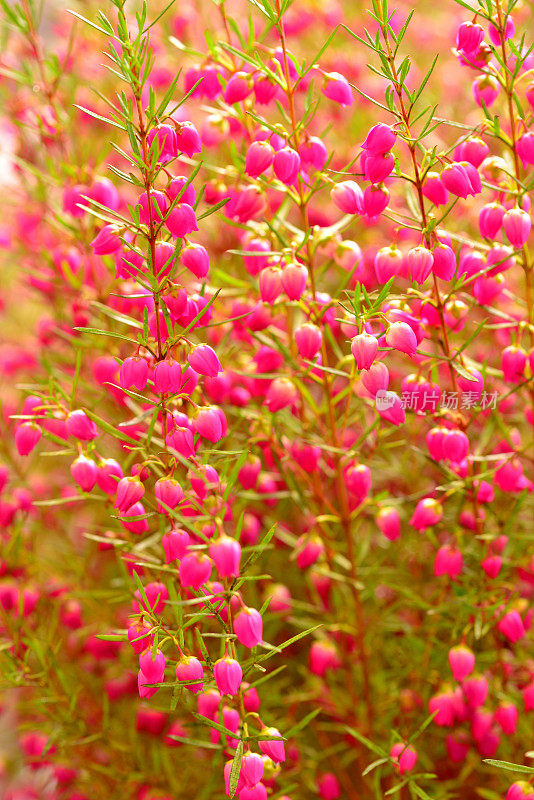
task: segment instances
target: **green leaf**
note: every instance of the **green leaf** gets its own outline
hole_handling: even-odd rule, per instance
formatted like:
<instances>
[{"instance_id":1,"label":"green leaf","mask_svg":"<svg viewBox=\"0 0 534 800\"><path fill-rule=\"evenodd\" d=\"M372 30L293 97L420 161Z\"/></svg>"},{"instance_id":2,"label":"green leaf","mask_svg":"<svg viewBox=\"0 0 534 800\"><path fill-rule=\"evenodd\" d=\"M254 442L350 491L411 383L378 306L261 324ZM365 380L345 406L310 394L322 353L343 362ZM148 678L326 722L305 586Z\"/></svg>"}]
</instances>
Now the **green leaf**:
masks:
<instances>
[{"instance_id":1,"label":"green leaf","mask_svg":"<svg viewBox=\"0 0 534 800\"><path fill-rule=\"evenodd\" d=\"M229 779L229 794L230 798L234 798L236 794L241 768L243 756L243 743L240 739L238 743L232 764ZM235 734L233 734L234 738Z\"/></svg>"},{"instance_id":2,"label":"green leaf","mask_svg":"<svg viewBox=\"0 0 534 800\"><path fill-rule=\"evenodd\" d=\"M345 729L348 733L373 752L377 755L388 759L389 757L387 753L383 749L376 745L366 737L357 730L348 726Z\"/></svg>"},{"instance_id":3,"label":"green leaf","mask_svg":"<svg viewBox=\"0 0 534 800\"><path fill-rule=\"evenodd\" d=\"M207 726L214 729L228 737L236 739L236 732L226 728L222 725L196 712L191 711L192 716L198 721ZM194 683L199 681L193 681Z\"/></svg>"},{"instance_id":4,"label":"green leaf","mask_svg":"<svg viewBox=\"0 0 534 800\"><path fill-rule=\"evenodd\" d=\"M288 739L292 738L301 730L307 727L309 724L322 710L321 708L316 708L285 733L285 738Z\"/></svg>"},{"instance_id":5,"label":"green leaf","mask_svg":"<svg viewBox=\"0 0 534 800\"><path fill-rule=\"evenodd\" d=\"M509 762L491 759L484 759L484 763L491 765L504 770L513 772L522 773L534 774L534 767L530 767L525 765L516 764Z\"/></svg>"}]
</instances>

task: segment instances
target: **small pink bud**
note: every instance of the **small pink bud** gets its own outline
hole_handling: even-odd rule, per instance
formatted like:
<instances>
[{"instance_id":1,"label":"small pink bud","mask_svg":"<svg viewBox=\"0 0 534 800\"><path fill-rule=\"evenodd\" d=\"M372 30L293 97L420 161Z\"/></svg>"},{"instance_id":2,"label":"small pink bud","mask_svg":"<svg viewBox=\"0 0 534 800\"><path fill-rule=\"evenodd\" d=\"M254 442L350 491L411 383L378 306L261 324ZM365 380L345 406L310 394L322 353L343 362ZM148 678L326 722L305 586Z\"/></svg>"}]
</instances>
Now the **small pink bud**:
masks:
<instances>
[{"instance_id":1,"label":"small pink bud","mask_svg":"<svg viewBox=\"0 0 534 800\"><path fill-rule=\"evenodd\" d=\"M158 683L163 681L164 677L166 660L164 655L160 650L156 650L155 658L153 658L153 652L151 647L144 650L139 657L139 665L140 669L146 678L148 683Z\"/></svg>"},{"instance_id":2,"label":"small pink bud","mask_svg":"<svg viewBox=\"0 0 534 800\"><path fill-rule=\"evenodd\" d=\"M141 392L146 386L148 378L148 364L145 358L137 357L130 357L125 359L120 369L120 384L122 388L129 389L133 387Z\"/></svg>"},{"instance_id":3,"label":"small pink bud","mask_svg":"<svg viewBox=\"0 0 534 800\"><path fill-rule=\"evenodd\" d=\"M375 362L366 370L362 368L361 375L361 379L362 383L372 397L376 396L377 392L381 391L384 392L388 390L389 382L389 372L386 366L383 362Z\"/></svg>"},{"instance_id":4,"label":"small pink bud","mask_svg":"<svg viewBox=\"0 0 534 800\"><path fill-rule=\"evenodd\" d=\"M354 215L363 213L364 209L364 196L362 191L356 182L350 180L337 184L331 191L330 196L335 206L346 214Z\"/></svg>"},{"instance_id":5,"label":"small pink bud","mask_svg":"<svg viewBox=\"0 0 534 800\"><path fill-rule=\"evenodd\" d=\"M471 186L466 169L459 163L453 163L446 166L441 173L441 179L447 190L457 196L465 199L471 193Z\"/></svg>"},{"instance_id":6,"label":"small pink bud","mask_svg":"<svg viewBox=\"0 0 534 800\"><path fill-rule=\"evenodd\" d=\"M138 206L141 222L148 225L151 219L154 224L162 221L167 209L167 200L163 192L152 189L149 197L145 191L139 197L138 202Z\"/></svg>"},{"instance_id":7,"label":"small pink bud","mask_svg":"<svg viewBox=\"0 0 534 800\"><path fill-rule=\"evenodd\" d=\"M512 643L515 643L525 637L526 633L522 618L518 612L513 610L505 614L498 624L498 628L505 638Z\"/></svg>"},{"instance_id":8,"label":"small pink bud","mask_svg":"<svg viewBox=\"0 0 534 800\"><path fill-rule=\"evenodd\" d=\"M369 494L372 484L371 471L366 465L362 464L353 465L346 468L344 475L345 483L349 492L357 497L361 501Z\"/></svg>"},{"instance_id":9,"label":"small pink bud","mask_svg":"<svg viewBox=\"0 0 534 800\"><path fill-rule=\"evenodd\" d=\"M384 536L391 541L395 541L401 536L401 525L398 511L393 507L384 507L380 509L375 518L376 524Z\"/></svg>"},{"instance_id":10,"label":"small pink bud","mask_svg":"<svg viewBox=\"0 0 534 800\"><path fill-rule=\"evenodd\" d=\"M66 419L66 430L69 436L72 436L82 441L90 441L94 439L98 436L98 430L96 424L89 419L86 413L82 410L76 410L69 413Z\"/></svg>"},{"instance_id":11,"label":"small pink bud","mask_svg":"<svg viewBox=\"0 0 534 800\"><path fill-rule=\"evenodd\" d=\"M473 676L465 680L462 687L468 705L472 708L478 708L483 705L486 700L488 693L488 683L485 677L481 676Z\"/></svg>"},{"instance_id":12,"label":"small pink bud","mask_svg":"<svg viewBox=\"0 0 534 800\"><path fill-rule=\"evenodd\" d=\"M427 528L437 524L441 519L443 515L443 510L441 504L436 500L432 498L423 498L417 505L413 515L409 523L412 527L419 531L427 530Z\"/></svg>"},{"instance_id":13,"label":"small pink bud","mask_svg":"<svg viewBox=\"0 0 534 800\"><path fill-rule=\"evenodd\" d=\"M448 575L453 581L461 573L463 566L463 558L461 552L447 545L438 549L434 565L434 575L437 577Z\"/></svg>"},{"instance_id":14,"label":"small pink bud","mask_svg":"<svg viewBox=\"0 0 534 800\"><path fill-rule=\"evenodd\" d=\"M265 173L272 164L274 159L274 151L272 147L268 142L262 141L254 141L247 150L245 166L245 172L251 177L255 178Z\"/></svg>"},{"instance_id":15,"label":"small pink bud","mask_svg":"<svg viewBox=\"0 0 534 800\"><path fill-rule=\"evenodd\" d=\"M319 327L311 323L304 323L295 329L294 336L298 351L301 357L308 360L312 360L321 349L322 339L322 333Z\"/></svg>"},{"instance_id":16,"label":"small pink bud","mask_svg":"<svg viewBox=\"0 0 534 800\"><path fill-rule=\"evenodd\" d=\"M128 640L136 654L139 655L144 650L152 646L153 641L153 637L150 633L150 628L138 622L131 624L127 633Z\"/></svg>"},{"instance_id":17,"label":"small pink bud","mask_svg":"<svg viewBox=\"0 0 534 800\"><path fill-rule=\"evenodd\" d=\"M231 76L226 85L223 96L226 103L233 104L240 102L245 99L251 94L253 87L250 77L246 72L240 71Z\"/></svg>"},{"instance_id":18,"label":"small pink bud","mask_svg":"<svg viewBox=\"0 0 534 800\"><path fill-rule=\"evenodd\" d=\"M312 167L321 172L328 159L328 152L322 140L315 136L311 136L301 143L298 150L302 162L308 167Z\"/></svg>"},{"instance_id":19,"label":"small pink bud","mask_svg":"<svg viewBox=\"0 0 534 800\"><path fill-rule=\"evenodd\" d=\"M174 478L168 477L164 477L156 481L154 489L157 503L158 513L169 514L168 509L174 509L181 501L184 495L183 491L179 483Z\"/></svg>"},{"instance_id":20,"label":"small pink bud","mask_svg":"<svg viewBox=\"0 0 534 800\"><path fill-rule=\"evenodd\" d=\"M530 234L531 226L531 218L527 212L519 208L514 208L505 213L503 219L503 227L509 242L514 249L518 250L522 248L526 242Z\"/></svg>"},{"instance_id":21,"label":"small pink bud","mask_svg":"<svg viewBox=\"0 0 534 800\"><path fill-rule=\"evenodd\" d=\"M378 352L378 342L375 336L364 332L355 337L352 341L351 346L351 352L354 357L359 370L368 370L375 360Z\"/></svg>"},{"instance_id":22,"label":"small pink bud","mask_svg":"<svg viewBox=\"0 0 534 800\"><path fill-rule=\"evenodd\" d=\"M181 263L198 279L204 278L208 275L210 266L209 256L205 247L197 243L189 242L183 249L180 256Z\"/></svg>"},{"instance_id":23,"label":"small pink bud","mask_svg":"<svg viewBox=\"0 0 534 800\"><path fill-rule=\"evenodd\" d=\"M492 75L480 75L472 82L472 90L473 96L477 104L481 107L484 105L489 108L496 100L500 92L500 84Z\"/></svg>"},{"instance_id":24,"label":"small pink bud","mask_svg":"<svg viewBox=\"0 0 534 800\"><path fill-rule=\"evenodd\" d=\"M517 141L517 151L524 165L534 164L534 131L526 131Z\"/></svg>"},{"instance_id":25,"label":"small pink bud","mask_svg":"<svg viewBox=\"0 0 534 800\"><path fill-rule=\"evenodd\" d=\"M511 383L519 383L525 378L525 370L527 362L527 355L526 351L519 347L513 346L509 346L502 351L501 360L501 366L503 373L504 380Z\"/></svg>"},{"instance_id":26,"label":"small pink bud","mask_svg":"<svg viewBox=\"0 0 534 800\"><path fill-rule=\"evenodd\" d=\"M241 771L244 780L247 786L252 787L257 785L263 776L264 768L264 762L260 755L256 753L249 752L244 755L242 760Z\"/></svg>"},{"instance_id":27,"label":"small pink bud","mask_svg":"<svg viewBox=\"0 0 534 800\"><path fill-rule=\"evenodd\" d=\"M198 412L193 422L194 430L202 437L213 443L220 441L226 434L226 421L224 416L222 410L215 406L203 407L199 408Z\"/></svg>"},{"instance_id":28,"label":"small pink bud","mask_svg":"<svg viewBox=\"0 0 534 800\"><path fill-rule=\"evenodd\" d=\"M294 263L288 264L282 269L280 278L283 289L287 296L291 300L299 300L306 289L308 274L307 268L303 264Z\"/></svg>"},{"instance_id":29,"label":"small pink bud","mask_svg":"<svg viewBox=\"0 0 534 800\"><path fill-rule=\"evenodd\" d=\"M93 488L96 482L97 476L97 467L94 461L82 455L80 455L72 464L70 469L72 477L77 484L83 491L90 492Z\"/></svg>"},{"instance_id":30,"label":"small pink bud","mask_svg":"<svg viewBox=\"0 0 534 800\"><path fill-rule=\"evenodd\" d=\"M171 181L166 191L171 203L177 199L190 206L194 206L196 201L196 192L194 187L190 181L188 184L188 179L183 176L176 176Z\"/></svg>"},{"instance_id":31,"label":"small pink bud","mask_svg":"<svg viewBox=\"0 0 534 800\"><path fill-rule=\"evenodd\" d=\"M222 371L222 367L218 358L214 350L208 344L200 344L193 348L189 355L188 359L189 365L198 373L210 377L215 377Z\"/></svg>"},{"instance_id":32,"label":"small pink bud","mask_svg":"<svg viewBox=\"0 0 534 800\"><path fill-rule=\"evenodd\" d=\"M147 144L153 151L159 153L159 163L167 163L178 155L177 140L176 133L173 127L165 124L161 124L151 129L147 135Z\"/></svg>"},{"instance_id":33,"label":"small pink bud","mask_svg":"<svg viewBox=\"0 0 534 800\"><path fill-rule=\"evenodd\" d=\"M194 209L186 203L177 203L167 217L165 223L172 236L182 239L189 234L198 230L197 218Z\"/></svg>"},{"instance_id":34,"label":"small pink bud","mask_svg":"<svg viewBox=\"0 0 534 800\"><path fill-rule=\"evenodd\" d=\"M442 445L443 457L455 464L459 464L466 458L469 448L469 441L465 433L462 431L454 429L455 430L447 430L443 437Z\"/></svg>"},{"instance_id":35,"label":"small pink bud","mask_svg":"<svg viewBox=\"0 0 534 800\"><path fill-rule=\"evenodd\" d=\"M484 30L481 25L469 22L465 22L460 25L457 34L457 38L456 42L458 50L461 50L468 54L474 53L478 49L484 38Z\"/></svg>"},{"instance_id":36,"label":"small pink bud","mask_svg":"<svg viewBox=\"0 0 534 800\"><path fill-rule=\"evenodd\" d=\"M449 197L449 192L443 183L439 174L435 172L428 172L425 181L423 188L423 195L432 203L437 206L443 205L447 204Z\"/></svg>"},{"instance_id":37,"label":"small pink bud","mask_svg":"<svg viewBox=\"0 0 534 800\"><path fill-rule=\"evenodd\" d=\"M258 278L261 301L272 305L282 292L282 279L281 281L282 271L277 267L267 267L259 273L259 278Z\"/></svg>"},{"instance_id":38,"label":"small pink bud","mask_svg":"<svg viewBox=\"0 0 534 800\"><path fill-rule=\"evenodd\" d=\"M240 643L249 648L253 648L261 643L263 634L263 621L260 613L255 609L246 607L236 616L233 622L234 631Z\"/></svg>"},{"instance_id":39,"label":"small pink bud","mask_svg":"<svg viewBox=\"0 0 534 800\"><path fill-rule=\"evenodd\" d=\"M271 727L266 727L262 729L262 734L274 737L280 737L279 739L261 740L258 741L259 749L273 761L276 763L283 763L285 760L285 748L283 739L278 729Z\"/></svg>"},{"instance_id":40,"label":"small pink bud","mask_svg":"<svg viewBox=\"0 0 534 800\"><path fill-rule=\"evenodd\" d=\"M138 477L130 477L128 476L121 479L117 485L117 490L115 507L122 513L128 510L133 505L141 500L145 493L145 489Z\"/></svg>"},{"instance_id":41,"label":"small pink bud","mask_svg":"<svg viewBox=\"0 0 534 800\"><path fill-rule=\"evenodd\" d=\"M389 191L383 186L373 184L365 189L363 200L363 208L366 215L372 219L378 217L385 209L388 205L390 198Z\"/></svg>"},{"instance_id":42,"label":"small pink bud","mask_svg":"<svg viewBox=\"0 0 534 800\"><path fill-rule=\"evenodd\" d=\"M166 563L171 563L174 561L182 559L186 554L190 539L189 535L185 530L179 529L173 529L162 537L162 544L166 559Z\"/></svg>"},{"instance_id":43,"label":"small pink bud","mask_svg":"<svg viewBox=\"0 0 534 800\"><path fill-rule=\"evenodd\" d=\"M400 742L393 745L390 752L390 757L397 772L402 775L412 770L416 765L418 758L418 754L414 747L405 744L405 743Z\"/></svg>"},{"instance_id":44,"label":"small pink bud","mask_svg":"<svg viewBox=\"0 0 534 800\"><path fill-rule=\"evenodd\" d=\"M176 133L177 137L177 146L179 150L183 152L186 156L191 157L196 154L201 152L202 148L202 142L199 134L194 124L188 120L180 123L179 128Z\"/></svg>"},{"instance_id":45,"label":"small pink bud","mask_svg":"<svg viewBox=\"0 0 534 800\"><path fill-rule=\"evenodd\" d=\"M353 97L352 90L346 78L339 73L335 72L325 73L322 87L322 91L325 96L344 107L352 105L353 101Z\"/></svg>"},{"instance_id":46,"label":"small pink bud","mask_svg":"<svg viewBox=\"0 0 534 800\"><path fill-rule=\"evenodd\" d=\"M235 696L239 689L242 679L242 670L240 664L235 660L227 656L223 658L218 660L215 664L213 669L214 675L218 690L224 695Z\"/></svg>"},{"instance_id":47,"label":"small pink bud","mask_svg":"<svg viewBox=\"0 0 534 800\"><path fill-rule=\"evenodd\" d=\"M492 556L487 556L482 562L482 567L484 571L489 578L494 579L498 576L502 567L502 558L496 554Z\"/></svg>"},{"instance_id":48,"label":"small pink bud","mask_svg":"<svg viewBox=\"0 0 534 800\"><path fill-rule=\"evenodd\" d=\"M23 422L16 428L15 435L15 442L19 455L24 456L29 455L38 443L42 435L41 428L34 422Z\"/></svg>"},{"instance_id":49,"label":"small pink bud","mask_svg":"<svg viewBox=\"0 0 534 800\"><path fill-rule=\"evenodd\" d=\"M322 800L338 800L341 794L340 786L337 777L332 773L326 773L318 778L317 785L318 793Z\"/></svg>"},{"instance_id":50,"label":"small pink bud","mask_svg":"<svg viewBox=\"0 0 534 800\"><path fill-rule=\"evenodd\" d=\"M379 123L370 129L364 142L361 148L373 155L381 155L391 150L396 140L396 134L389 126L382 123Z\"/></svg>"},{"instance_id":51,"label":"small pink bud","mask_svg":"<svg viewBox=\"0 0 534 800\"><path fill-rule=\"evenodd\" d=\"M513 735L516 731L518 719L518 708L512 703L503 703L496 709L494 717L496 722L499 726L505 735Z\"/></svg>"},{"instance_id":52,"label":"small pink bud","mask_svg":"<svg viewBox=\"0 0 534 800\"><path fill-rule=\"evenodd\" d=\"M183 587L190 587L198 591L210 578L212 570L212 562L205 554L193 552L187 555L180 560L179 572L180 582Z\"/></svg>"},{"instance_id":53,"label":"small pink bud","mask_svg":"<svg viewBox=\"0 0 534 800\"><path fill-rule=\"evenodd\" d=\"M121 242L117 232L117 227L109 223L101 229L95 238L90 242L96 255L106 255L117 251L121 246Z\"/></svg>"},{"instance_id":54,"label":"small pink bud","mask_svg":"<svg viewBox=\"0 0 534 800\"><path fill-rule=\"evenodd\" d=\"M311 536L307 535L299 538L297 542L297 564L300 569L305 569L314 564L324 552L324 544L318 536Z\"/></svg>"},{"instance_id":55,"label":"small pink bud","mask_svg":"<svg viewBox=\"0 0 534 800\"><path fill-rule=\"evenodd\" d=\"M202 691L203 687L204 673L203 667L198 659L192 656L183 656L177 664L175 670L177 681L193 681L195 682L185 684L185 688L193 694L197 694Z\"/></svg>"},{"instance_id":56,"label":"small pink bud","mask_svg":"<svg viewBox=\"0 0 534 800\"><path fill-rule=\"evenodd\" d=\"M241 546L237 540L227 536L222 536L210 543L209 550L209 554L215 564L217 570L220 577L238 577L240 568Z\"/></svg>"},{"instance_id":57,"label":"small pink bud","mask_svg":"<svg viewBox=\"0 0 534 800\"><path fill-rule=\"evenodd\" d=\"M402 252L394 245L382 248L376 253L374 261L374 268L378 282L384 284L388 282L391 278L401 274L404 266L404 258Z\"/></svg>"},{"instance_id":58,"label":"small pink bud","mask_svg":"<svg viewBox=\"0 0 534 800\"><path fill-rule=\"evenodd\" d=\"M482 236L493 241L497 236L502 227L505 210L499 203L494 202L483 206L479 214L479 229Z\"/></svg>"},{"instance_id":59,"label":"small pink bud","mask_svg":"<svg viewBox=\"0 0 534 800\"><path fill-rule=\"evenodd\" d=\"M157 363L154 369L153 379L154 381L154 391L159 394L174 394L180 392L182 384L182 368L174 359L169 358Z\"/></svg>"},{"instance_id":60,"label":"small pink bud","mask_svg":"<svg viewBox=\"0 0 534 800\"><path fill-rule=\"evenodd\" d=\"M300 157L296 151L289 147L285 147L277 152L274 157L273 164L273 169L276 176L281 182L288 186L293 185L297 179L301 165L301 161Z\"/></svg>"},{"instance_id":61,"label":"small pink bud","mask_svg":"<svg viewBox=\"0 0 534 800\"><path fill-rule=\"evenodd\" d=\"M471 650L465 646L461 645L453 648L449 651L448 657L452 672L455 679L460 682L464 680L473 671L475 664L475 657Z\"/></svg>"},{"instance_id":62,"label":"small pink bud","mask_svg":"<svg viewBox=\"0 0 534 800\"><path fill-rule=\"evenodd\" d=\"M373 184L382 183L393 171L395 163L395 159L392 153L386 153L377 155L373 155L364 151L360 160L364 173L365 178Z\"/></svg>"},{"instance_id":63,"label":"small pink bud","mask_svg":"<svg viewBox=\"0 0 534 800\"><path fill-rule=\"evenodd\" d=\"M417 350L417 338L411 326L405 322L400 321L398 322L393 322L389 327L386 334L386 341L389 346L399 351L413 356Z\"/></svg>"},{"instance_id":64,"label":"small pink bud","mask_svg":"<svg viewBox=\"0 0 534 800\"><path fill-rule=\"evenodd\" d=\"M433 265L432 270L435 275L441 279L447 281L452 280L456 270L456 257L454 252L450 246L441 243L436 246L432 252L433 258Z\"/></svg>"},{"instance_id":65,"label":"small pink bud","mask_svg":"<svg viewBox=\"0 0 534 800\"><path fill-rule=\"evenodd\" d=\"M432 252L423 246L419 246L409 250L406 256L406 262L409 276L414 283L422 284L426 280L431 273L434 261Z\"/></svg>"},{"instance_id":66,"label":"small pink bud","mask_svg":"<svg viewBox=\"0 0 534 800\"><path fill-rule=\"evenodd\" d=\"M275 378L271 383L267 392L266 399L266 405L271 412L275 412L292 405L296 403L298 396L297 390L292 382L286 378Z\"/></svg>"}]
</instances>

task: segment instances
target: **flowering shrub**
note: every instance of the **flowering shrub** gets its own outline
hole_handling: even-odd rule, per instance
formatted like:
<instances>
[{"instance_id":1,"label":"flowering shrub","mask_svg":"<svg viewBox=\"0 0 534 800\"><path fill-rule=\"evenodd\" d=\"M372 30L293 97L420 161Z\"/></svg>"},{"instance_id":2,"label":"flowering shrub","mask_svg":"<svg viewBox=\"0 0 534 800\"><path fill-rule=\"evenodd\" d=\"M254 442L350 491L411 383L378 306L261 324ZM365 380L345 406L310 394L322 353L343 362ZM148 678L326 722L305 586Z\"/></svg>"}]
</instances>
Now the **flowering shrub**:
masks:
<instances>
[{"instance_id":1,"label":"flowering shrub","mask_svg":"<svg viewBox=\"0 0 534 800\"><path fill-rule=\"evenodd\" d=\"M534 71L530 4L510 0L474 0L389 8L387 0L372 0L368 11L348 1L234 0L172 4L110 0L102 7L73 0L72 8L1 0L5 24L2 60L2 309L0 478L1 796L7 800L109 800L369 798L525 798L534 794L532 736L534 703L533 616L534 315L530 193L534 184Z\"/></svg>"}]
</instances>

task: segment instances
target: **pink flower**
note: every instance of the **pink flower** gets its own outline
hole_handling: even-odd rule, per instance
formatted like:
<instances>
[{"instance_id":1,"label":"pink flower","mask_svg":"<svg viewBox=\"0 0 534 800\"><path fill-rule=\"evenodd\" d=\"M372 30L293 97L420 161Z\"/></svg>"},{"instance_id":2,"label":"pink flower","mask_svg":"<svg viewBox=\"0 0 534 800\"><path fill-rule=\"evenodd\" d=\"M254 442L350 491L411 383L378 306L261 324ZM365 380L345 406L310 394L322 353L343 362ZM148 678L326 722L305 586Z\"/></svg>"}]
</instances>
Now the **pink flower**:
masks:
<instances>
[{"instance_id":1,"label":"pink flower","mask_svg":"<svg viewBox=\"0 0 534 800\"><path fill-rule=\"evenodd\" d=\"M294 336L299 354L303 359L312 360L320 350L322 341L322 332L317 326L311 323L304 323L295 329Z\"/></svg>"},{"instance_id":2,"label":"pink flower","mask_svg":"<svg viewBox=\"0 0 534 800\"><path fill-rule=\"evenodd\" d=\"M417 505L413 515L409 523L414 529L421 531L438 523L442 519L443 511L441 504L433 498L423 498Z\"/></svg>"},{"instance_id":3,"label":"pink flower","mask_svg":"<svg viewBox=\"0 0 534 800\"><path fill-rule=\"evenodd\" d=\"M378 342L376 337L364 332L355 337L351 343L351 351L354 357L359 370L363 369L367 370L371 367L378 353Z\"/></svg>"},{"instance_id":4,"label":"pink flower","mask_svg":"<svg viewBox=\"0 0 534 800\"><path fill-rule=\"evenodd\" d=\"M210 543L209 550L209 554L215 564L220 577L238 577L240 568L241 546L237 540L227 536L222 536Z\"/></svg>"},{"instance_id":5,"label":"pink flower","mask_svg":"<svg viewBox=\"0 0 534 800\"><path fill-rule=\"evenodd\" d=\"M519 208L514 208L505 213L503 219L503 227L509 242L515 250L521 249L526 242L529 236L531 228L531 218L527 212Z\"/></svg>"},{"instance_id":6,"label":"pink flower","mask_svg":"<svg viewBox=\"0 0 534 800\"><path fill-rule=\"evenodd\" d=\"M450 649L448 656L449 661L454 678L458 681L462 681L473 671L475 664L475 657L470 649L462 645Z\"/></svg>"},{"instance_id":7,"label":"pink flower","mask_svg":"<svg viewBox=\"0 0 534 800\"><path fill-rule=\"evenodd\" d=\"M199 660L192 656L182 656L175 669L176 677L179 682L187 682L184 687L193 694L197 694L202 691L203 687L204 671L202 666Z\"/></svg>"},{"instance_id":8,"label":"pink flower","mask_svg":"<svg viewBox=\"0 0 534 800\"><path fill-rule=\"evenodd\" d=\"M261 643L263 634L263 621L259 612L255 609L246 607L236 616L233 622L234 631L240 643L251 649Z\"/></svg>"},{"instance_id":9,"label":"pink flower","mask_svg":"<svg viewBox=\"0 0 534 800\"><path fill-rule=\"evenodd\" d=\"M417 350L417 338L411 326L405 322L400 321L398 322L393 322L389 327L386 334L386 341L389 346L399 351L413 356Z\"/></svg>"},{"instance_id":10,"label":"pink flower","mask_svg":"<svg viewBox=\"0 0 534 800\"><path fill-rule=\"evenodd\" d=\"M352 105L353 101L353 97L352 90L346 78L339 73L335 72L325 73L322 87L322 91L325 96L345 107Z\"/></svg>"},{"instance_id":11,"label":"pink flower","mask_svg":"<svg viewBox=\"0 0 534 800\"><path fill-rule=\"evenodd\" d=\"M218 660L215 664L213 670L215 679L219 692L224 695L235 696L241 686L242 676L242 670L240 664L235 660L226 655L224 658Z\"/></svg>"},{"instance_id":12,"label":"pink flower","mask_svg":"<svg viewBox=\"0 0 534 800\"><path fill-rule=\"evenodd\" d=\"M133 387L141 392L146 386L148 378L148 364L146 359L137 356L126 358L121 366L119 379L121 387L127 389Z\"/></svg>"},{"instance_id":13,"label":"pink flower","mask_svg":"<svg viewBox=\"0 0 534 800\"><path fill-rule=\"evenodd\" d=\"M89 419L86 413L82 410L76 410L69 413L66 419L66 429L69 436L72 436L82 441L90 441L94 439L98 436L98 430L96 424Z\"/></svg>"},{"instance_id":14,"label":"pink flower","mask_svg":"<svg viewBox=\"0 0 534 800\"><path fill-rule=\"evenodd\" d=\"M249 147L246 154L245 171L248 175L254 178L258 177L266 172L273 163L275 153L272 147L268 142L262 141L254 141Z\"/></svg>"},{"instance_id":15,"label":"pink flower","mask_svg":"<svg viewBox=\"0 0 534 800\"><path fill-rule=\"evenodd\" d=\"M114 252L121 248L121 242L117 232L117 227L109 223L101 229L95 238L90 242L96 255L106 255Z\"/></svg>"},{"instance_id":16,"label":"pink flower","mask_svg":"<svg viewBox=\"0 0 534 800\"><path fill-rule=\"evenodd\" d=\"M304 265L297 263L294 263L285 265L280 274L281 285L287 296L291 300L299 300L306 289L308 274L308 270Z\"/></svg>"},{"instance_id":17,"label":"pink flower","mask_svg":"<svg viewBox=\"0 0 534 800\"><path fill-rule=\"evenodd\" d=\"M177 203L168 215L165 223L171 235L177 238L183 238L190 233L198 230L198 225L194 209L186 203Z\"/></svg>"},{"instance_id":18,"label":"pink flower","mask_svg":"<svg viewBox=\"0 0 534 800\"><path fill-rule=\"evenodd\" d=\"M363 149L372 155L382 155L391 150L396 140L396 134L389 126L382 123L379 123L370 129L362 146Z\"/></svg>"},{"instance_id":19,"label":"pink flower","mask_svg":"<svg viewBox=\"0 0 534 800\"><path fill-rule=\"evenodd\" d=\"M208 344L201 344L194 347L188 357L189 365L199 374L211 377L215 377L222 371L222 367L218 358L214 350Z\"/></svg>"},{"instance_id":20,"label":"pink flower","mask_svg":"<svg viewBox=\"0 0 534 800\"><path fill-rule=\"evenodd\" d=\"M276 176L281 182L289 186L295 183L300 169L301 163L300 155L290 147L285 147L277 152L274 157L273 164L273 169Z\"/></svg>"},{"instance_id":21,"label":"pink flower","mask_svg":"<svg viewBox=\"0 0 534 800\"><path fill-rule=\"evenodd\" d=\"M401 525L398 511L393 507L383 507L378 512L375 519L377 525L385 537L391 541L397 540L401 534Z\"/></svg>"},{"instance_id":22,"label":"pink flower","mask_svg":"<svg viewBox=\"0 0 534 800\"><path fill-rule=\"evenodd\" d=\"M350 180L338 184L332 189L330 194L333 204L346 214L362 214L364 210L364 196L361 189L356 182Z\"/></svg>"},{"instance_id":23,"label":"pink flower","mask_svg":"<svg viewBox=\"0 0 534 800\"><path fill-rule=\"evenodd\" d=\"M418 758L418 754L414 747L401 742L394 744L390 751L390 757L397 772L402 775L412 770L416 765Z\"/></svg>"},{"instance_id":24,"label":"pink flower","mask_svg":"<svg viewBox=\"0 0 534 800\"><path fill-rule=\"evenodd\" d=\"M191 588L198 590L209 580L212 569L212 561L204 554L195 552L188 554L181 559L179 569L180 582L182 586Z\"/></svg>"},{"instance_id":25,"label":"pink flower","mask_svg":"<svg viewBox=\"0 0 534 800\"><path fill-rule=\"evenodd\" d=\"M169 514L168 509L173 509L182 501L184 494L179 482L170 477L164 477L157 480L154 487L157 504L158 513Z\"/></svg>"},{"instance_id":26,"label":"pink flower","mask_svg":"<svg viewBox=\"0 0 534 800\"><path fill-rule=\"evenodd\" d=\"M16 428L15 435L15 442L18 453L22 456L29 455L38 443L42 435L41 428L34 422L23 422Z\"/></svg>"},{"instance_id":27,"label":"pink flower","mask_svg":"<svg viewBox=\"0 0 534 800\"><path fill-rule=\"evenodd\" d=\"M92 490L97 480L97 467L95 461L82 455L80 455L72 464L70 469L72 477L82 490L88 492Z\"/></svg>"}]
</instances>

